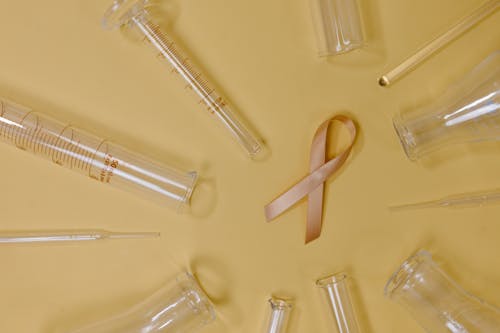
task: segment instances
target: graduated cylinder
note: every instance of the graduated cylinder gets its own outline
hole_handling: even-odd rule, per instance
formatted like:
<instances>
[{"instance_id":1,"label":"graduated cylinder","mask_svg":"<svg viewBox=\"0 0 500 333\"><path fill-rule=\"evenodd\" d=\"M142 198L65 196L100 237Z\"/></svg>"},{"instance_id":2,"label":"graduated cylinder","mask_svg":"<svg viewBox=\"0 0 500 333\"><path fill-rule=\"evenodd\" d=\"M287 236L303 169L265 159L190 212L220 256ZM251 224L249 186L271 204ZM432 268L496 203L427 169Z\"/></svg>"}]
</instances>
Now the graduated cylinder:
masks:
<instances>
[{"instance_id":1,"label":"graduated cylinder","mask_svg":"<svg viewBox=\"0 0 500 333\"><path fill-rule=\"evenodd\" d=\"M18 105L0 99L0 140L47 159L58 165L71 169L100 182L106 184L132 192L158 203L179 209L189 203L190 199L197 176L195 172L181 172L126 149L118 145L40 114Z\"/></svg>"}]
</instances>

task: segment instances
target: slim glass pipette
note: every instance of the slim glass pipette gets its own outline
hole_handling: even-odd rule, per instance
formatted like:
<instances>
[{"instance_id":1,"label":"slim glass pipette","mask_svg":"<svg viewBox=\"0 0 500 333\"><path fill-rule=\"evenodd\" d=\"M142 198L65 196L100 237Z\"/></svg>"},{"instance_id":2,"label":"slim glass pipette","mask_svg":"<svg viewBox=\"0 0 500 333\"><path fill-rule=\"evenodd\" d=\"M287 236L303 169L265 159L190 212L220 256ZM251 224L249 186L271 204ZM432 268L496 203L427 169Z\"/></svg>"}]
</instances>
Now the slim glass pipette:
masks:
<instances>
[{"instance_id":1,"label":"slim glass pipette","mask_svg":"<svg viewBox=\"0 0 500 333\"><path fill-rule=\"evenodd\" d=\"M113 4L106 12L103 19L102 24L104 28L109 29L117 28L123 26L133 27L143 35L145 40L149 41L159 53L159 57L166 60L173 67L173 72L179 74L186 83L186 88L193 91L199 100L199 104L203 106L221 122L224 126L252 158L256 156L264 150L257 136L248 129L236 116L220 93L216 91L212 84L203 76L202 72L195 67L172 40L162 31L158 25L151 21L150 14L147 7L149 0L114 0Z\"/></svg>"},{"instance_id":2,"label":"slim glass pipette","mask_svg":"<svg viewBox=\"0 0 500 333\"><path fill-rule=\"evenodd\" d=\"M457 194L434 200L417 203L399 205L388 207L393 211L398 211L414 209L435 208L450 208L473 207L488 204L500 203L500 189L495 189L495 190Z\"/></svg>"},{"instance_id":3,"label":"slim glass pipette","mask_svg":"<svg viewBox=\"0 0 500 333\"><path fill-rule=\"evenodd\" d=\"M98 241L112 239L131 239L156 238L160 236L160 233L156 232L114 232L96 229L90 229L88 230L62 230L40 231L0 231L0 244L25 243L42 243L65 242Z\"/></svg>"}]
</instances>

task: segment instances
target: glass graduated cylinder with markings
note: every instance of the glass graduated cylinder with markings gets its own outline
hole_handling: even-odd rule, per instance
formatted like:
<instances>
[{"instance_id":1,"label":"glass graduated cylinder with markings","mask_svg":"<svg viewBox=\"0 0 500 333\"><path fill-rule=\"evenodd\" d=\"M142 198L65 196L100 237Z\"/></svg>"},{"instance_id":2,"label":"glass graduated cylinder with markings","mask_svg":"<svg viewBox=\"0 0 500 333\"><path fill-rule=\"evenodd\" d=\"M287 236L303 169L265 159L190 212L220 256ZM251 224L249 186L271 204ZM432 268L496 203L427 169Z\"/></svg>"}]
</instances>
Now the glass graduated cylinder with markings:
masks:
<instances>
[{"instance_id":1,"label":"glass graduated cylinder with markings","mask_svg":"<svg viewBox=\"0 0 500 333\"><path fill-rule=\"evenodd\" d=\"M196 172L182 172L149 159L137 153L128 150L118 145L38 113L33 112L25 107L0 99L0 141L13 145L20 149L45 158L59 165L76 171L100 182L135 193L152 201L175 208L179 210L189 204L190 199L197 177Z\"/></svg>"}]
</instances>

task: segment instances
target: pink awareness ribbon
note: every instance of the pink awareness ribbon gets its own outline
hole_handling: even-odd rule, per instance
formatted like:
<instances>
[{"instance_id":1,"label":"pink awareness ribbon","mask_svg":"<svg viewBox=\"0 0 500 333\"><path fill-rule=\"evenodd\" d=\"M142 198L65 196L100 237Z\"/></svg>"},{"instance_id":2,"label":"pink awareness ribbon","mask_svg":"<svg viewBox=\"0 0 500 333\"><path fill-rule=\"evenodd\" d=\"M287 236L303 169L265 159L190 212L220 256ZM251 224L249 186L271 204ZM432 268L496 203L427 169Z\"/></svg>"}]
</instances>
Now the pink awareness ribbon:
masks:
<instances>
[{"instance_id":1,"label":"pink awareness ribbon","mask_svg":"<svg viewBox=\"0 0 500 333\"><path fill-rule=\"evenodd\" d=\"M357 130L353 120L348 117L341 115L337 115L321 124L317 130L314 136L311 148L310 161L310 174L305 177L271 202L265 206L265 215L268 223L292 207L293 205L306 196L308 196L308 205L306 231L306 244L318 238L321 235L323 208L324 184L327 179L341 168L349 156L357 136ZM328 131L331 124L335 121L341 122L348 129L351 139L349 146L341 153L337 156L327 161L326 150L326 144Z\"/></svg>"}]
</instances>

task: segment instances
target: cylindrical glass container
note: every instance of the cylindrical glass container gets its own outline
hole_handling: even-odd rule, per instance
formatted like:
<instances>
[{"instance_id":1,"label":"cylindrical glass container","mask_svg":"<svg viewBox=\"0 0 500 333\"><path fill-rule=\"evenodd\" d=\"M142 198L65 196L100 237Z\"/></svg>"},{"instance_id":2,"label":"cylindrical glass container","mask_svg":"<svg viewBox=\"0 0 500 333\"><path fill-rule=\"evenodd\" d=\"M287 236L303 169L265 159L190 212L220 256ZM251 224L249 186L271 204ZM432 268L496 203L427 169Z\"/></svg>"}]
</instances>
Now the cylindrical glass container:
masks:
<instances>
[{"instance_id":1,"label":"cylindrical glass container","mask_svg":"<svg viewBox=\"0 0 500 333\"><path fill-rule=\"evenodd\" d=\"M364 43L363 29L361 18L356 0L310 0L313 18L313 22L315 26L318 47L320 56L329 56L344 53L362 47Z\"/></svg>"},{"instance_id":2,"label":"cylindrical glass container","mask_svg":"<svg viewBox=\"0 0 500 333\"><path fill-rule=\"evenodd\" d=\"M427 107L396 115L394 119L394 126L405 152L410 160L417 160L432 152L453 144L485 141L500 140L500 51L496 51L446 93Z\"/></svg>"},{"instance_id":3,"label":"cylindrical glass container","mask_svg":"<svg viewBox=\"0 0 500 333\"><path fill-rule=\"evenodd\" d=\"M152 19L151 1L145 0L113 0L112 6L106 11L102 22L104 28L111 29L123 26L132 28L141 34L147 42L154 47L160 59L164 59L172 68L172 72L177 74L185 84L186 91L192 91L199 104L217 119L230 134L241 146L248 155L253 158L259 158L263 155L265 150L260 139L243 121L235 112L223 96L205 76L201 70L196 67L185 53Z\"/></svg>"},{"instance_id":4,"label":"cylindrical glass container","mask_svg":"<svg viewBox=\"0 0 500 333\"><path fill-rule=\"evenodd\" d=\"M22 150L28 151L51 161L56 164L73 170L100 182L135 193L158 203L179 209L188 204L197 178L196 172L181 172L126 149L118 145L51 118L10 102L0 100L0 141L13 145Z\"/></svg>"},{"instance_id":5,"label":"cylindrical glass container","mask_svg":"<svg viewBox=\"0 0 500 333\"><path fill-rule=\"evenodd\" d=\"M432 259L431 255L425 251L419 251L403 263L399 270L392 275L385 288L385 295L398 303L408 310L423 328L430 333L500 333L500 310L467 293L440 268Z\"/></svg>"},{"instance_id":6,"label":"cylindrical glass container","mask_svg":"<svg viewBox=\"0 0 500 333\"><path fill-rule=\"evenodd\" d=\"M321 279L316 282L316 284L320 289L328 306L329 310L328 309L329 314L333 316L339 333L360 333L359 327L352 303L347 281L349 277L344 273L339 273Z\"/></svg>"},{"instance_id":7,"label":"cylindrical glass container","mask_svg":"<svg viewBox=\"0 0 500 333\"><path fill-rule=\"evenodd\" d=\"M184 333L193 332L211 322L215 319L215 313L211 303L192 275L185 273L177 278L174 287L166 286L159 290L141 303L135 306L129 310L119 315L71 332L72 333Z\"/></svg>"},{"instance_id":8,"label":"cylindrical glass container","mask_svg":"<svg viewBox=\"0 0 500 333\"><path fill-rule=\"evenodd\" d=\"M278 298L272 297L269 301L269 316L268 323L265 330L265 333L286 333L287 331L291 312L293 307L293 303L289 300Z\"/></svg>"}]
</instances>

